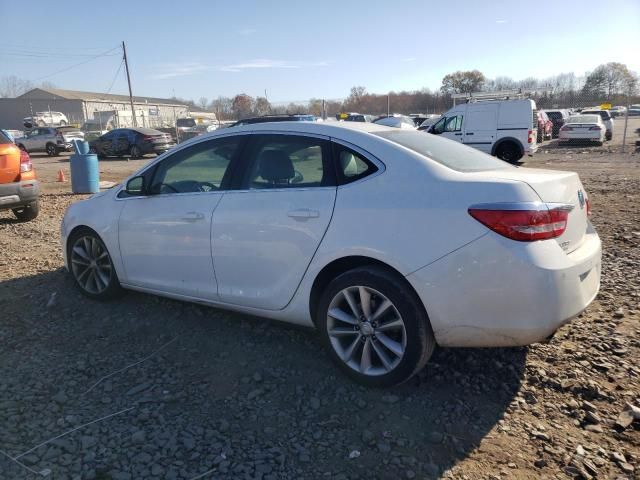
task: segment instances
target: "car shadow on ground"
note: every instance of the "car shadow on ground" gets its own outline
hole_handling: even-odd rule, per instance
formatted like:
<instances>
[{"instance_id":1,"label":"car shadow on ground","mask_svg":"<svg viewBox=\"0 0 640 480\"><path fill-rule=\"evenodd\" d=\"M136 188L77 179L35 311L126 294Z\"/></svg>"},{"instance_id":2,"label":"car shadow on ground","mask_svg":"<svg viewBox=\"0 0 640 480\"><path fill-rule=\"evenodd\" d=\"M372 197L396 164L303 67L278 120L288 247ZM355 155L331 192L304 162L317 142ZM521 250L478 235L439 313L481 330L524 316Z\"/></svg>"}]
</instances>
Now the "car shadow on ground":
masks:
<instances>
[{"instance_id":1,"label":"car shadow on ground","mask_svg":"<svg viewBox=\"0 0 640 480\"><path fill-rule=\"evenodd\" d=\"M115 470L129 472L133 478L144 478L144 467L134 454L145 452L154 455L164 472L184 470L185 479L213 469L212 478L238 478L241 472L254 474L263 462L278 477L400 478L435 478L469 455L485 439L491 440L494 429L517 394L524 374L527 349L437 349L426 368L406 384L385 390L363 388L345 377L331 362L313 331L263 319L132 292L112 302L94 302L78 294L69 275L62 268L0 283L0 326L6 347L0 353L0 375L7 387L0 390L0 407L19 402L20 415L16 419L11 410L0 412L1 417L13 419L0 427L0 449L15 456L80 424L122 411L126 412L64 436L75 445L79 466L63 463L43 445L30 454L30 469L49 469L57 476L71 475L71 467L111 475ZM0 476L5 475L21 467L0 457ZM167 438L177 438L174 448L166 449ZM65 421L71 416L78 419L76 425ZM187 433L195 442L180 441ZM80 438L95 437L95 444Z\"/></svg>"}]
</instances>

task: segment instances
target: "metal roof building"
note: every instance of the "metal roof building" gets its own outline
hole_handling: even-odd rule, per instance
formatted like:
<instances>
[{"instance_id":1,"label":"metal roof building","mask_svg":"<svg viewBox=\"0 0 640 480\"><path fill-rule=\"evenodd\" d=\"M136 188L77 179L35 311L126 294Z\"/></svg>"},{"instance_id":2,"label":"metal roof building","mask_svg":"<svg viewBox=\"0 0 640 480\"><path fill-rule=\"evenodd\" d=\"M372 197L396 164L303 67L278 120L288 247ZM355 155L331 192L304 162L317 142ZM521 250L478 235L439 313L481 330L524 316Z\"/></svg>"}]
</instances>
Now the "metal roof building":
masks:
<instances>
[{"instance_id":1,"label":"metal roof building","mask_svg":"<svg viewBox=\"0 0 640 480\"><path fill-rule=\"evenodd\" d=\"M23 129L23 119L37 112L49 111L62 112L67 116L70 124L82 124L87 121L94 119L94 113L101 111L131 111L128 95L121 95L58 89L54 88L35 88L15 98L0 98L0 128L15 129ZM150 97L133 96L138 126L155 127L168 127L175 126L175 119L187 116L191 113L203 112L198 108L179 100Z\"/></svg>"}]
</instances>

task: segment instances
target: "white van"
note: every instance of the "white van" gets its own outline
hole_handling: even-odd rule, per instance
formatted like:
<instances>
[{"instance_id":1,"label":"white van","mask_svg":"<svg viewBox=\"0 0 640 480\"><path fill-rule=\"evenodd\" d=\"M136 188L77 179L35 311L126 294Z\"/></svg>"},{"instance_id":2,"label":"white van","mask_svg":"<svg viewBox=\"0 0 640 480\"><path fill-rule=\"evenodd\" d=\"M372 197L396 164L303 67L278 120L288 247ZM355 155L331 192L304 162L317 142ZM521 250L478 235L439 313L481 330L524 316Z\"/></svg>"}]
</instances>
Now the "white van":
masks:
<instances>
[{"instance_id":1,"label":"white van","mask_svg":"<svg viewBox=\"0 0 640 480\"><path fill-rule=\"evenodd\" d=\"M525 155L531 155L537 151L537 115L535 101L528 99L515 99L513 100L495 100L479 101L458 105L446 112L439 121L429 128L428 133L436 134L478 149L502 159L511 163L515 163Z\"/></svg>"}]
</instances>

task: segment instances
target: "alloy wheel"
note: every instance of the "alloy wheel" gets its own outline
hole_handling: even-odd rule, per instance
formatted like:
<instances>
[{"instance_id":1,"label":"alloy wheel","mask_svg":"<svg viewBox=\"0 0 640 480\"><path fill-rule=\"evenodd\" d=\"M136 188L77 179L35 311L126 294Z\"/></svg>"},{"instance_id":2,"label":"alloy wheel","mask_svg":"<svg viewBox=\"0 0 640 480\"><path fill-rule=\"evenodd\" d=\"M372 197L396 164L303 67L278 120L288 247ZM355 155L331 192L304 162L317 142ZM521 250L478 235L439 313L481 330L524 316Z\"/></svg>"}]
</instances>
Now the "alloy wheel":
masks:
<instances>
[{"instance_id":1,"label":"alloy wheel","mask_svg":"<svg viewBox=\"0 0 640 480\"><path fill-rule=\"evenodd\" d=\"M73 245L71 251L71 266L73 275L78 283L86 292L97 295L103 292L108 288L112 278L113 270L111 259L106 249L100 241L94 237L86 235L78 238Z\"/></svg>"},{"instance_id":2,"label":"alloy wheel","mask_svg":"<svg viewBox=\"0 0 640 480\"><path fill-rule=\"evenodd\" d=\"M337 355L344 363L357 372L370 376L384 375L396 368L404 356L407 344L407 337L405 324L398 310L386 296L374 289L364 286L351 286L338 292L331 301L327 313L327 330L330 342Z\"/></svg>"}]
</instances>

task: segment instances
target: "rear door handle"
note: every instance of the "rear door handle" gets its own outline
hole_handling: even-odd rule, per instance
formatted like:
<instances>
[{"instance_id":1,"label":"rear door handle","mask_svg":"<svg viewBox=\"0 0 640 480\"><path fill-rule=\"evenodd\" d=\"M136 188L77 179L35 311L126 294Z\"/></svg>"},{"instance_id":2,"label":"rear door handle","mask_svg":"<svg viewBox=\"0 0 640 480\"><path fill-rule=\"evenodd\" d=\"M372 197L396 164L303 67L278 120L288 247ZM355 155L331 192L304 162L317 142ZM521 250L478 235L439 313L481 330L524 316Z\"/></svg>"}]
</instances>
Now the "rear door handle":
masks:
<instances>
[{"instance_id":1,"label":"rear door handle","mask_svg":"<svg viewBox=\"0 0 640 480\"><path fill-rule=\"evenodd\" d=\"M317 218L321 215L319 211L306 208L297 209L291 210L286 214L292 218L299 218L303 219L308 218Z\"/></svg>"},{"instance_id":2,"label":"rear door handle","mask_svg":"<svg viewBox=\"0 0 640 480\"><path fill-rule=\"evenodd\" d=\"M463 134L461 133L455 133L456 136L460 136Z\"/></svg>"},{"instance_id":3,"label":"rear door handle","mask_svg":"<svg viewBox=\"0 0 640 480\"><path fill-rule=\"evenodd\" d=\"M472 131L471 133L467 132L466 135L474 135L474 134Z\"/></svg>"},{"instance_id":4,"label":"rear door handle","mask_svg":"<svg viewBox=\"0 0 640 480\"><path fill-rule=\"evenodd\" d=\"M205 217L203 213L199 212L191 211L192 212L187 212L182 218L182 220L190 222L194 222L204 220Z\"/></svg>"}]
</instances>

